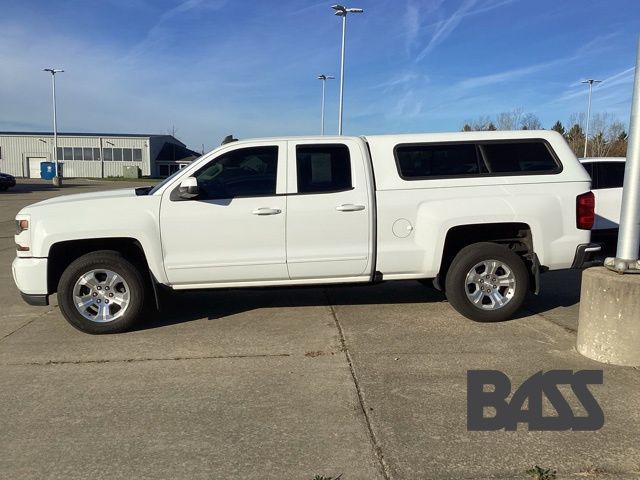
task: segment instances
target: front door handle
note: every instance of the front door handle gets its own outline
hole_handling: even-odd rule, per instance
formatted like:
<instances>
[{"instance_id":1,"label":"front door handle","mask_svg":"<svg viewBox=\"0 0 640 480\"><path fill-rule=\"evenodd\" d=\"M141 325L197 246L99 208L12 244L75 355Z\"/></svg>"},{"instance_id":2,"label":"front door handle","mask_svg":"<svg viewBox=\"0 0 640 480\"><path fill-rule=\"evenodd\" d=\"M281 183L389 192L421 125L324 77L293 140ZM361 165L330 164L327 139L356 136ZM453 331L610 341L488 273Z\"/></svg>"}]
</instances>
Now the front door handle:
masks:
<instances>
[{"instance_id":1,"label":"front door handle","mask_svg":"<svg viewBox=\"0 0 640 480\"><path fill-rule=\"evenodd\" d=\"M264 215L273 215L280 214L281 210L280 209L270 208L259 208L257 209L252 211L252 214L257 215L263 216Z\"/></svg>"},{"instance_id":2,"label":"front door handle","mask_svg":"<svg viewBox=\"0 0 640 480\"><path fill-rule=\"evenodd\" d=\"M365 205L353 204L344 204L336 207L336 210L341 211L347 212L356 211L360 211L365 209Z\"/></svg>"}]
</instances>

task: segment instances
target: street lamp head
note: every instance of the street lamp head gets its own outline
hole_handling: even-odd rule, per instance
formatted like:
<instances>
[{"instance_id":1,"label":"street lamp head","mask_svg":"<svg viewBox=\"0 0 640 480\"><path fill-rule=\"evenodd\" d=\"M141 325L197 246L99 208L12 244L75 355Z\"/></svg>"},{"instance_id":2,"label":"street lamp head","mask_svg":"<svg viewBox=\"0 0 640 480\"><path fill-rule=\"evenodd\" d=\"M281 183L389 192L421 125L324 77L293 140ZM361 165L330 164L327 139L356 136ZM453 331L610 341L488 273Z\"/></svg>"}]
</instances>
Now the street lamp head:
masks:
<instances>
[{"instance_id":1,"label":"street lamp head","mask_svg":"<svg viewBox=\"0 0 640 480\"><path fill-rule=\"evenodd\" d=\"M55 75L56 73L60 73L65 71L63 69L47 68L46 68L42 70L48 72L49 72L53 75Z\"/></svg>"},{"instance_id":2,"label":"street lamp head","mask_svg":"<svg viewBox=\"0 0 640 480\"><path fill-rule=\"evenodd\" d=\"M580 83L587 84L591 84L591 85L595 83L602 83L602 80L587 79L587 80L580 81L582 82Z\"/></svg>"},{"instance_id":3,"label":"street lamp head","mask_svg":"<svg viewBox=\"0 0 640 480\"><path fill-rule=\"evenodd\" d=\"M335 10L335 15L344 17L345 16L349 13L363 13L363 9L361 8L349 8L342 5L333 5L331 8Z\"/></svg>"},{"instance_id":4,"label":"street lamp head","mask_svg":"<svg viewBox=\"0 0 640 480\"><path fill-rule=\"evenodd\" d=\"M320 74L322 75L318 75L317 79L321 80L325 81L323 80L336 79L334 78L336 77L327 75L323 74Z\"/></svg>"},{"instance_id":5,"label":"street lamp head","mask_svg":"<svg viewBox=\"0 0 640 480\"><path fill-rule=\"evenodd\" d=\"M335 15L341 16L346 15L347 11L347 10L344 6L336 4L337 5L333 5L331 8L335 10Z\"/></svg>"}]
</instances>

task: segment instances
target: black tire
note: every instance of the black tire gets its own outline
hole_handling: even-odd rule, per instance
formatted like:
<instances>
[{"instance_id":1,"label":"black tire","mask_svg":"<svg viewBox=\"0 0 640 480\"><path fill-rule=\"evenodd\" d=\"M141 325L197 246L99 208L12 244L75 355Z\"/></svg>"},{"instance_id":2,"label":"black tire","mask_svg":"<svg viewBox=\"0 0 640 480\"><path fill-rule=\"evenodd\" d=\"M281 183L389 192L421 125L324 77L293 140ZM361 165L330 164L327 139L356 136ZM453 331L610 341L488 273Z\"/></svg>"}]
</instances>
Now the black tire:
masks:
<instances>
[{"instance_id":1,"label":"black tire","mask_svg":"<svg viewBox=\"0 0 640 480\"><path fill-rule=\"evenodd\" d=\"M494 322L506 320L512 317L522 304L529 288L529 274L522 258L506 247L495 243L483 242L470 245L462 249L454 258L446 275L446 295L449 302L459 313L472 320L482 322ZM475 275L479 282L485 282L486 275L491 271L486 269L486 265L477 265L490 260L496 260L501 266L496 269L497 274L488 279L491 284L467 283L467 275ZM498 286L501 276L505 282L514 280L513 286ZM479 303L472 302L469 295L477 295ZM476 284L487 288L486 292L481 288L477 290ZM506 301L502 307L497 301ZM470 272L477 266L475 273Z\"/></svg>"},{"instance_id":2,"label":"black tire","mask_svg":"<svg viewBox=\"0 0 640 480\"><path fill-rule=\"evenodd\" d=\"M138 268L116 251L103 250L85 254L74 261L66 268L61 277L58 286L58 304L64 316L71 325L84 332L92 334L118 333L128 330L138 319L142 313L145 301L145 281ZM117 274L125 282L118 285L126 285L129 298L123 313L109 321L94 321L85 317L76 306L74 300L74 287L79 279L89 272L101 269L108 270ZM110 308L114 308L113 301Z\"/></svg>"}]
</instances>

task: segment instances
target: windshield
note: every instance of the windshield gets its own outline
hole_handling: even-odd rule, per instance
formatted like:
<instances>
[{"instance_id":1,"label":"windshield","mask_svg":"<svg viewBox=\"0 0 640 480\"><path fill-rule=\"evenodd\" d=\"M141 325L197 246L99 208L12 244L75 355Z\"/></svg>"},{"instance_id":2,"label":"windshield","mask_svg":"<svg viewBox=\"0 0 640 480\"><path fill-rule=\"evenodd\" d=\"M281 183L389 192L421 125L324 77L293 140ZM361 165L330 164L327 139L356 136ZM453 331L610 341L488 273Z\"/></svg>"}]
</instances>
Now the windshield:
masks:
<instances>
[{"instance_id":1,"label":"windshield","mask_svg":"<svg viewBox=\"0 0 640 480\"><path fill-rule=\"evenodd\" d=\"M172 174L156 185L149 191L149 195L152 195L157 191L163 186L170 181L176 176L180 173L182 172L182 170L178 170Z\"/></svg>"}]
</instances>

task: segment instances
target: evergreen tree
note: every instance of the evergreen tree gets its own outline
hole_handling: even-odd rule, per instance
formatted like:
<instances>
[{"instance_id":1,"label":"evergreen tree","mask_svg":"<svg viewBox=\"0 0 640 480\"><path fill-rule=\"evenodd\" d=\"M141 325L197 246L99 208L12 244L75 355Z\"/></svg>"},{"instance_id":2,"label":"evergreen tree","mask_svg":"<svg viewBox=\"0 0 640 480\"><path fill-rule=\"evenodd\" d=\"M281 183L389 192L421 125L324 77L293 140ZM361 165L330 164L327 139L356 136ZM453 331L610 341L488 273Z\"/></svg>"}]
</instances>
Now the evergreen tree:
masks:
<instances>
[{"instance_id":1,"label":"evergreen tree","mask_svg":"<svg viewBox=\"0 0 640 480\"><path fill-rule=\"evenodd\" d=\"M555 122L555 123L551 128L551 130L553 130L559 133L565 137L566 131L564 127L560 121L559 120Z\"/></svg>"},{"instance_id":2,"label":"evergreen tree","mask_svg":"<svg viewBox=\"0 0 640 480\"><path fill-rule=\"evenodd\" d=\"M581 157L583 154L584 145L585 141L585 136L584 132L582 128L578 123L574 123L569 130L566 136L566 139L569 145L576 156Z\"/></svg>"}]
</instances>

